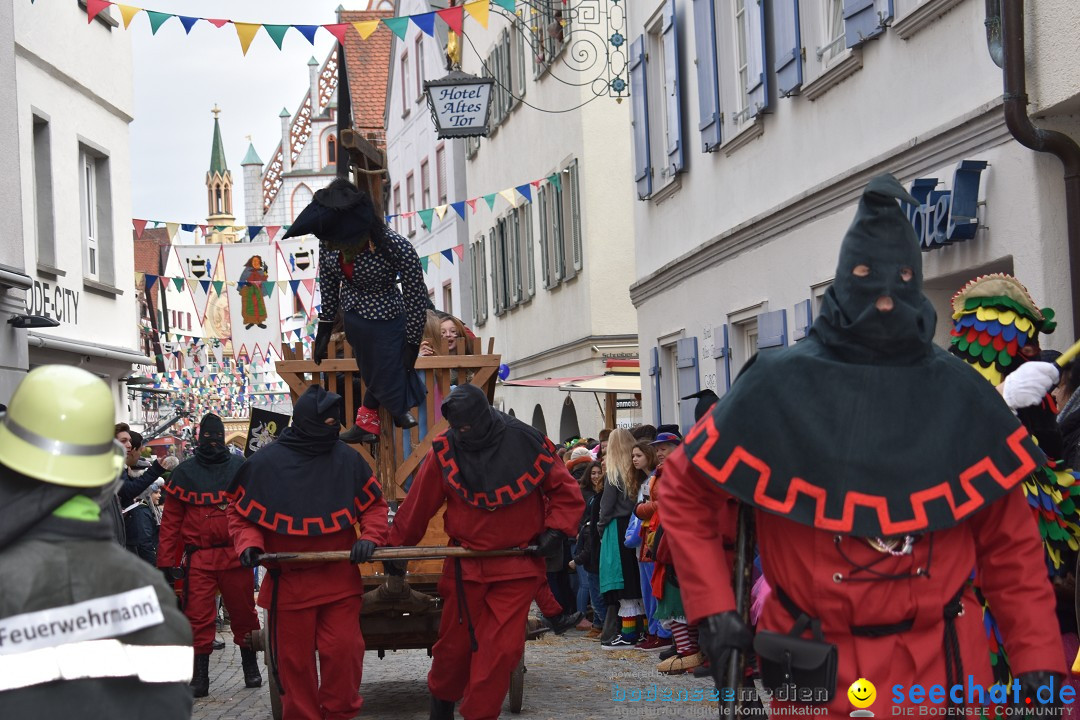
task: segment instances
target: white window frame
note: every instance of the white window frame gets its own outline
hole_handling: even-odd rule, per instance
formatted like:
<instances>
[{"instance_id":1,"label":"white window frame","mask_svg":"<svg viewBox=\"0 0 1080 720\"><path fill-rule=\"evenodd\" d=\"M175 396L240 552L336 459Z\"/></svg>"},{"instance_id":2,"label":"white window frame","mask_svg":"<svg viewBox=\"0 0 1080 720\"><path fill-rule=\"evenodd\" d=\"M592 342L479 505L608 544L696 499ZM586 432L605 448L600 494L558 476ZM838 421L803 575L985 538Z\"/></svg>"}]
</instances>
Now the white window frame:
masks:
<instances>
[{"instance_id":1,"label":"white window frame","mask_svg":"<svg viewBox=\"0 0 1080 720\"><path fill-rule=\"evenodd\" d=\"M758 324L757 315L768 311L768 301L761 302L739 309L728 314L729 333L728 338L730 355L729 372L733 383L739 372L757 351Z\"/></svg>"},{"instance_id":2,"label":"white window frame","mask_svg":"<svg viewBox=\"0 0 1080 720\"><path fill-rule=\"evenodd\" d=\"M407 220L407 233L408 237L413 237L416 232L416 218L415 214L416 208L415 183L414 175L411 171L406 174L406 195L407 211L408 215Z\"/></svg>"},{"instance_id":3,"label":"white window frame","mask_svg":"<svg viewBox=\"0 0 1080 720\"><path fill-rule=\"evenodd\" d=\"M844 0L826 0L821 5L821 30L817 35L821 43L814 53L818 61L822 65L822 69L826 69L842 59L849 51L845 43ZM834 37L834 27L837 23L839 27L839 35Z\"/></svg>"},{"instance_id":4,"label":"white window frame","mask_svg":"<svg viewBox=\"0 0 1080 720\"><path fill-rule=\"evenodd\" d=\"M814 284L810 286L811 297L812 301L811 305L812 315L811 321L820 314L825 294L829 287L831 287L834 281L833 278Z\"/></svg>"},{"instance_id":5,"label":"white window frame","mask_svg":"<svg viewBox=\"0 0 1080 720\"><path fill-rule=\"evenodd\" d=\"M415 103L421 103L424 99L424 78L425 68L423 48L423 41L424 33L418 33L414 41L414 53L416 57L416 94Z\"/></svg>"},{"instance_id":6,"label":"white window frame","mask_svg":"<svg viewBox=\"0 0 1080 720\"><path fill-rule=\"evenodd\" d=\"M404 49L400 57L401 88L402 100L402 107L401 118L409 116L411 104L408 99L409 93L409 56L408 49Z\"/></svg>"},{"instance_id":7,"label":"white window frame","mask_svg":"<svg viewBox=\"0 0 1080 720\"><path fill-rule=\"evenodd\" d=\"M436 161L436 192L438 199L438 205L446 204L448 197L446 155L445 143L439 143L436 147L435 155Z\"/></svg>"},{"instance_id":8,"label":"white window frame","mask_svg":"<svg viewBox=\"0 0 1080 720\"><path fill-rule=\"evenodd\" d=\"M99 241L99 229L97 200L98 196L96 159L83 151L80 166L81 177L80 184L83 214L82 218L84 277L96 281L100 278L101 255Z\"/></svg>"},{"instance_id":9,"label":"white window frame","mask_svg":"<svg viewBox=\"0 0 1080 720\"><path fill-rule=\"evenodd\" d=\"M646 75L649 122L649 130L650 164L653 169L653 179L652 198L678 179L678 174L671 172L667 156L667 149L670 145L668 137L671 130L668 126L669 114L667 110L668 99L671 92L667 82L668 75L663 40L663 5L650 19L645 26L646 52L647 56Z\"/></svg>"},{"instance_id":10,"label":"white window frame","mask_svg":"<svg viewBox=\"0 0 1080 720\"><path fill-rule=\"evenodd\" d=\"M425 156L420 163L421 189L421 198L420 203L421 209L426 209L434 206L431 201L431 187L430 164L428 157Z\"/></svg>"}]
</instances>

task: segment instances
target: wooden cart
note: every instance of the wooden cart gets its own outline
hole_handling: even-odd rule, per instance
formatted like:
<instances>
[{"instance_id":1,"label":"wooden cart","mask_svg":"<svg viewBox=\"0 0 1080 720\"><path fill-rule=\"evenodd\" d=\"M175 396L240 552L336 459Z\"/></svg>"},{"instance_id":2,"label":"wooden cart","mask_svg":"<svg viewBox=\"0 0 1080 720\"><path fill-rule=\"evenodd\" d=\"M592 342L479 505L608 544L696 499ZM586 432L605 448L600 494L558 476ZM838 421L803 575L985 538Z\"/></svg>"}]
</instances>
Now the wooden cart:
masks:
<instances>
[{"instance_id":1,"label":"wooden cart","mask_svg":"<svg viewBox=\"0 0 1080 720\"><path fill-rule=\"evenodd\" d=\"M448 354L444 343L441 355L417 358L416 369L422 372L427 391L424 407L415 409L419 425L409 430L396 429L386 409L379 410L382 430L378 444L349 446L361 454L375 471L392 511L405 496L413 474L431 449L433 437L449 428L440 411L441 401L451 392L451 373L484 389L490 401L493 397L501 356L493 354L493 340L488 338L485 355ZM442 560L411 561L405 578L386 577L379 562L361 565L366 593L360 618L366 649L384 657L387 650L426 649L429 655L437 638L443 603L436 587L442 572ZM288 385L294 401L313 384L321 384L345 399L347 421L351 427L363 390L350 345L342 339L332 340L327 359L318 365L304 357L302 344L283 347L282 358L275 370ZM509 695L511 711L517 713L522 708L525 666L522 660L512 672ZM421 546L443 546L448 544L440 510L430 524ZM274 719L281 720L281 708L277 685L268 670ZM253 642L257 649L264 649L269 667L270 655L263 629ZM528 637L535 637L543 631L536 628L522 628ZM479 337L472 344L479 350L485 346Z\"/></svg>"}]
</instances>

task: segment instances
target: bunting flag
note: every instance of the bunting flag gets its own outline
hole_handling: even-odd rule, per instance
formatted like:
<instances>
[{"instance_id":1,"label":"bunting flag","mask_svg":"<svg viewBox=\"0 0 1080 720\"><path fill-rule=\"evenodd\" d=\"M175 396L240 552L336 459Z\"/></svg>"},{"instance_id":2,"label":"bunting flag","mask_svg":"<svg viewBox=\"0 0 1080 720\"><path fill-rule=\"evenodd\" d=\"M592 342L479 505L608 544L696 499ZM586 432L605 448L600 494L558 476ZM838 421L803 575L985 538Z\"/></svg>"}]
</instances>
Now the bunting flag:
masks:
<instances>
[{"instance_id":1,"label":"bunting flag","mask_svg":"<svg viewBox=\"0 0 1080 720\"><path fill-rule=\"evenodd\" d=\"M458 34L462 34L463 30L464 7L460 6L456 6L436 11L436 14L446 23L450 30Z\"/></svg>"},{"instance_id":2,"label":"bunting flag","mask_svg":"<svg viewBox=\"0 0 1080 720\"><path fill-rule=\"evenodd\" d=\"M432 219L435 212L434 208L430 208L417 211L421 221L425 229L430 230L432 227Z\"/></svg>"},{"instance_id":3,"label":"bunting flag","mask_svg":"<svg viewBox=\"0 0 1080 720\"><path fill-rule=\"evenodd\" d=\"M516 200L513 189L500 190L498 194L502 197L509 203L511 207L516 207Z\"/></svg>"},{"instance_id":4,"label":"bunting flag","mask_svg":"<svg viewBox=\"0 0 1080 720\"><path fill-rule=\"evenodd\" d=\"M403 17L386 18L381 21L401 40L405 40L405 36L408 28L409 20L409 16L401 16Z\"/></svg>"},{"instance_id":5,"label":"bunting flag","mask_svg":"<svg viewBox=\"0 0 1080 720\"><path fill-rule=\"evenodd\" d=\"M368 21L354 22L352 26L356 29L362 40L367 40L377 29L380 23L377 19L372 21Z\"/></svg>"},{"instance_id":6,"label":"bunting flag","mask_svg":"<svg viewBox=\"0 0 1080 720\"><path fill-rule=\"evenodd\" d=\"M488 0L476 0L473 2L468 2L464 4L463 9L486 30L488 27L488 22L490 6Z\"/></svg>"}]
</instances>

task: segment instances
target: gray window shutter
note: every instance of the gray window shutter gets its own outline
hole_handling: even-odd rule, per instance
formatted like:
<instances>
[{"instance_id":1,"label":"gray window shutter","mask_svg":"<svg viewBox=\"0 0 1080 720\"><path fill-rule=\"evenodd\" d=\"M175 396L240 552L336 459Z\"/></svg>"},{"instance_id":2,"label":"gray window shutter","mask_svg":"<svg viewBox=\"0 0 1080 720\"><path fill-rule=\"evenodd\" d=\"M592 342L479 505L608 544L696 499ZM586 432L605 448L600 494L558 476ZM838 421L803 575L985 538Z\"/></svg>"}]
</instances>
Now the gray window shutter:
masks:
<instances>
[{"instance_id":1,"label":"gray window shutter","mask_svg":"<svg viewBox=\"0 0 1080 720\"><path fill-rule=\"evenodd\" d=\"M779 95L785 97L798 94L801 87L803 71L801 36L799 22L799 0L777 0L773 5L773 44L775 55L774 67L777 79L777 87Z\"/></svg>"},{"instance_id":2,"label":"gray window shutter","mask_svg":"<svg viewBox=\"0 0 1080 720\"><path fill-rule=\"evenodd\" d=\"M500 268L499 238L495 227L489 231L490 254L491 260L491 272L494 300L494 311L497 316L502 314L505 308L502 284L503 280Z\"/></svg>"},{"instance_id":3,"label":"gray window shutter","mask_svg":"<svg viewBox=\"0 0 1080 720\"><path fill-rule=\"evenodd\" d=\"M550 253L553 271L552 284L560 283L566 276L565 263L565 244L564 199L567 192L567 182L564 178L560 187L553 188L551 201L549 205L551 216Z\"/></svg>"},{"instance_id":4,"label":"gray window shutter","mask_svg":"<svg viewBox=\"0 0 1080 720\"><path fill-rule=\"evenodd\" d=\"M797 303L794 310L794 327L792 333L792 339L796 342L803 339L808 335L809 329L812 324L812 299L807 300Z\"/></svg>"},{"instance_id":5,"label":"gray window shutter","mask_svg":"<svg viewBox=\"0 0 1080 720\"><path fill-rule=\"evenodd\" d=\"M787 329L786 308L776 311L757 314L758 333L757 346L758 351L770 348L787 346Z\"/></svg>"},{"instance_id":6,"label":"gray window shutter","mask_svg":"<svg viewBox=\"0 0 1080 720\"><path fill-rule=\"evenodd\" d=\"M677 385L679 398L698 392L700 388L700 378L697 361L698 341L696 337L677 340L676 348ZM684 432L693 426L695 401L685 401L679 400L679 419L680 427Z\"/></svg>"},{"instance_id":7,"label":"gray window shutter","mask_svg":"<svg viewBox=\"0 0 1080 720\"><path fill-rule=\"evenodd\" d=\"M721 143L720 101L718 78L715 0L693 0L695 43L699 114L699 127L703 152L713 152Z\"/></svg>"},{"instance_id":8,"label":"gray window shutter","mask_svg":"<svg viewBox=\"0 0 1080 720\"><path fill-rule=\"evenodd\" d=\"M658 425L662 424L661 402L661 370L659 362L659 347L654 347L651 351L651 365L649 370L649 374L651 378L651 386L653 398L654 421L654 425Z\"/></svg>"},{"instance_id":9,"label":"gray window shutter","mask_svg":"<svg viewBox=\"0 0 1080 720\"><path fill-rule=\"evenodd\" d=\"M717 382L717 394L719 395L731 387L730 360L731 353L729 339L728 324L720 326L715 326L713 335L714 341L713 356L716 362Z\"/></svg>"},{"instance_id":10,"label":"gray window shutter","mask_svg":"<svg viewBox=\"0 0 1080 720\"><path fill-rule=\"evenodd\" d=\"M520 254L520 213L515 209L505 220L504 229L506 256L506 262L510 300L510 307L515 307L522 299L522 291Z\"/></svg>"},{"instance_id":11,"label":"gray window shutter","mask_svg":"<svg viewBox=\"0 0 1080 720\"><path fill-rule=\"evenodd\" d=\"M669 0L663 11L662 26L662 40L664 56L665 83L667 90L665 101L667 137L666 150L668 171L673 175L683 170L684 166L681 108L681 80L678 29L675 0Z\"/></svg>"},{"instance_id":12,"label":"gray window shutter","mask_svg":"<svg viewBox=\"0 0 1080 720\"><path fill-rule=\"evenodd\" d=\"M639 199L646 199L652 194L652 170L650 156L648 105L646 70L645 38L642 34L630 46L629 64L634 152L634 172L636 187Z\"/></svg>"},{"instance_id":13,"label":"gray window shutter","mask_svg":"<svg viewBox=\"0 0 1080 720\"><path fill-rule=\"evenodd\" d=\"M844 0L844 15L846 44L848 48L856 47L882 34L894 15L893 0Z\"/></svg>"},{"instance_id":14,"label":"gray window shutter","mask_svg":"<svg viewBox=\"0 0 1080 720\"><path fill-rule=\"evenodd\" d=\"M550 191L553 186L545 183L540 189L539 196L539 226L540 230L539 241L541 252L541 260L543 283L544 288L552 287L551 259L548 246L550 233L549 220Z\"/></svg>"},{"instance_id":15,"label":"gray window shutter","mask_svg":"<svg viewBox=\"0 0 1080 720\"><path fill-rule=\"evenodd\" d=\"M473 305L473 318L474 324L479 324L482 322L479 292L480 284L482 281L478 260L479 253L482 252L478 242L469 246L470 263L471 273L473 280L471 288L471 294Z\"/></svg>"},{"instance_id":16,"label":"gray window shutter","mask_svg":"<svg viewBox=\"0 0 1080 720\"><path fill-rule=\"evenodd\" d=\"M571 205L572 211L570 219L570 227L572 231L572 265L575 271L580 271L583 266L582 214L579 165L576 159L569 165L569 179L572 187L571 194Z\"/></svg>"},{"instance_id":17,"label":"gray window shutter","mask_svg":"<svg viewBox=\"0 0 1080 720\"><path fill-rule=\"evenodd\" d=\"M745 10L746 15L747 89L749 100L748 117L753 118L768 108L769 99L768 80L765 70L767 63L766 55L767 45L765 38L765 25L763 0L746 0Z\"/></svg>"},{"instance_id":18,"label":"gray window shutter","mask_svg":"<svg viewBox=\"0 0 1080 720\"><path fill-rule=\"evenodd\" d=\"M521 207L519 228L520 236L519 247L521 251L521 272L524 279L522 285L523 300L527 300L535 295L535 265L532 221L533 217L532 204L530 203Z\"/></svg>"}]
</instances>

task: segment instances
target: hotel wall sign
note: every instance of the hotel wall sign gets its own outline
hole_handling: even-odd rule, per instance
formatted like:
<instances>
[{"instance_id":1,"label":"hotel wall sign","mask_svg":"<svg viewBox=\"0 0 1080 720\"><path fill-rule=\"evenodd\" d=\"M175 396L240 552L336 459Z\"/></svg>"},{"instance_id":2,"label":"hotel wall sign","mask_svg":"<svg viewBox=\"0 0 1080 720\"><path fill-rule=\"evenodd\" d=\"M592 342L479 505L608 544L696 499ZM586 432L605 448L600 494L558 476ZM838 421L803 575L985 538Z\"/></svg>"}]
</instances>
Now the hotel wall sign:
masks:
<instances>
[{"instance_id":1,"label":"hotel wall sign","mask_svg":"<svg viewBox=\"0 0 1080 720\"><path fill-rule=\"evenodd\" d=\"M986 161L967 160L959 162L955 171L951 189L938 190L938 178L918 178L911 184L910 193L921 204L917 207L907 204L902 206L914 228L922 250L927 251L974 238L979 225L977 213L981 174L989 166Z\"/></svg>"}]
</instances>

